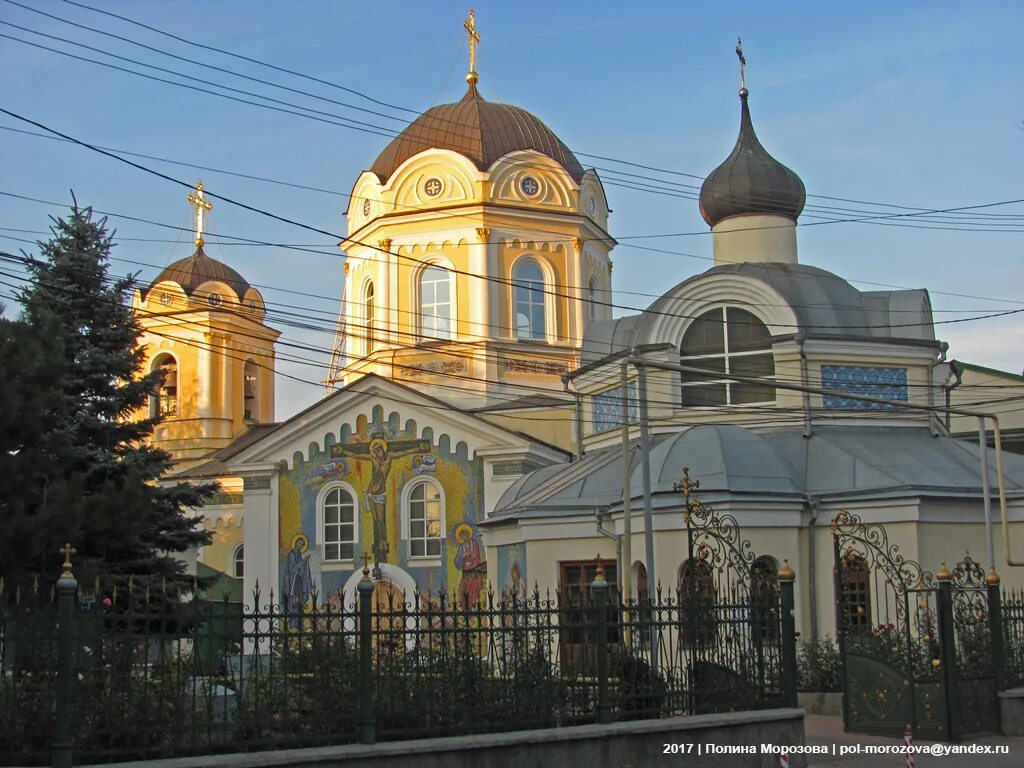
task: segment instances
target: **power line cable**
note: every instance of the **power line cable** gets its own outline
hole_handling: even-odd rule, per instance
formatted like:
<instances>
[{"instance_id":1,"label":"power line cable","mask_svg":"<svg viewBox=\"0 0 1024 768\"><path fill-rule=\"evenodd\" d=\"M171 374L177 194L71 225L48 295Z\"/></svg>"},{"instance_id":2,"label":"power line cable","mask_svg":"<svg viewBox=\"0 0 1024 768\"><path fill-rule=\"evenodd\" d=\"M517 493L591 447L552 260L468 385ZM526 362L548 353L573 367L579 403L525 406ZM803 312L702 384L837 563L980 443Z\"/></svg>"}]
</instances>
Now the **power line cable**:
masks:
<instances>
[{"instance_id":1,"label":"power line cable","mask_svg":"<svg viewBox=\"0 0 1024 768\"><path fill-rule=\"evenodd\" d=\"M0 112L32 125L110 158L152 175L192 190L193 185L82 141L6 109L0 107ZM341 236L261 209L219 194L207 191L209 197L221 200L258 214L314 232L336 238ZM690 316L657 310L652 307L641 308L594 300L595 304L638 312L694 319ZM519 284L515 281L495 276L479 275L463 270L441 267L450 273L461 274L513 287ZM341 238L346 241L361 245L379 253L391 253L379 247L349 238ZM576 300L578 297L545 289L533 289L560 298ZM411 258L398 253L392 253L396 258L423 264L422 260ZM890 328L920 326L924 324L890 324L884 327ZM1004 314L1012 314L1022 310L1009 310ZM860 327L867 329L877 326L865 325ZM817 326L824 330L830 326ZM842 326L849 329L855 326Z\"/></svg>"},{"instance_id":2,"label":"power line cable","mask_svg":"<svg viewBox=\"0 0 1024 768\"><path fill-rule=\"evenodd\" d=\"M413 115L419 116L421 111L379 100L363 92L321 78L278 66L263 60L235 53L219 47L201 43L179 36L128 17L73 0L62 0L67 4L115 19L189 46L216 53L297 77L359 96L373 103ZM617 158L574 150L575 154L653 172L703 181L705 176L643 164ZM881 203L828 195L809 194L810 197L857 204L863 204L889 207L912 211L928 211L924 208L886 203Z\"/></svg>"},{"instance_id":3,"label":"power line cable","mask_svg":"<svg viewBox=\"0 0 1024 768\"><path fill-rule=\"evenodd\" d=\"M336 115L285 102L250 92L232 88L206 80L152 65L132 59L120 56L83 44L63 38L39 32L7 22L0 22L27 32L99 52L117 59L130 62L135 64L167 73L220 88L282 104L314 113L327 115L351 122L351 119ZM960 231L979 231L972 227L986 226L980 223L974 224L967 222L958 222L969 226L926 226L911 224L889 222L884 224L876 219L898 218L902 216L921 216L926 215L927 211L921 213L890 215L884 215L880 214L863 217L856 219L840 219L818 216L818 218L825 218L825 221L815 223L824 223L828 222L837 223L848 221L854 221L869 222L887 226L907 226L915 228ZM139 45L149 50L177 59L195 63L190 60L153 47L140 44L122 37L73 22L29 8L11 0L4 0L7 2L73 26L88 30L97 34L107 35L126 42ZM260 83L289 90L315 98L321 98L314 94L289 88L258 78L252 78L246 75L212 65L208 67L213 69L249 79ZM689 194L683 195L677 195L665 192L658 192L656 187L645 184L638 186L626 184L617 184L612 180L611 185L642 191L653 192L657 194L671 194L671 196L681 196L687 199L696 199ZM393 130L355 120L356 123L389 132L389 135L395 135ZM43 46L45 50L64 55L71 55L64 52ZM142 73L117 68L132 74L147 76ZM106 66L105 63L89 59L82 59L90 62ZM1017 230L993 230L989 228L980 231L996 231L1003 232ZM16 38L10 38L31 45L36 45ZM328 100L346 106L352 106L338 101ZM807 216L814 218L815 214L808 212ZM705 232L687 233L688 234L708 234ZM257 107L266 105L252 104ZM162 79L158 79L162 82L169 82ZM924 220L937 221L930 218ZM170 83L173 84L184 85L179 83ZM224 95L214 93L211 95ZM465 127L459 124L459 128ZM207 93L211 92L200 89ZM384 113L373 113L380 115ZM659 184L664 182L658 180ZM628 174L634 176L636 174Z\"/></svg>"}]
</instances>

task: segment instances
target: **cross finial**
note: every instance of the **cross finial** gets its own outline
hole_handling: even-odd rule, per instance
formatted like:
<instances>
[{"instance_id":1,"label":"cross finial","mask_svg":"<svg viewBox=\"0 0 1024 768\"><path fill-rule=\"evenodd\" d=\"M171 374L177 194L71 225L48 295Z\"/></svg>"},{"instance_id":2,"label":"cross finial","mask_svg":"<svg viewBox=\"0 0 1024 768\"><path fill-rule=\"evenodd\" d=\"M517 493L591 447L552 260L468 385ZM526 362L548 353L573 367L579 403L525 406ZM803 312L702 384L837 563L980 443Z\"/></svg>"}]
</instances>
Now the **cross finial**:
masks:
<instances>
[{"instance_id":1,"label":"cross finial","mask_svg":"<svg viewBox=\"0 0 1024 768\"><path fill-rule=\"evenodd\" d=\"M737 39L736 51L739 61L741 87L740 96L746 96L745 73L746 60L743 51L742 40L739 36Z\"/></svg>"},{"instance_id":2,"label":"cross finial","mask_svg":"<svg viewBox=\"0 0 1024 768\"><path fill-rule=\"evenodd\" d=\"M72 565L71 560L71 556L77 553L77 550L68 542L59 550L64 556L64 561L63 565L65 577L70 577Z\"/></svg>"},{"instance_id":3,"label":"cross finial","mask_svg":"<svg viewBox=\"0 0 1024 768\"><path fill-rule=\"evenodd\" d=\"M464 27L467 32L469 48L469 71L466 76L466 79L469 84L475 86L479 79L476 69L476 45L481 39L475 23L475 12L471 7L468 17L464 22Z\"/></svg>"},{"instance_id":4,"label":"cross finial","mask_svg":"<svg viewBox=\"0 0 1024 768\"><path fill-rule=\"evenodd\" d=\"M204 243L203 237L204 231L204 223L205 213L212 210L212 203L205 199L204 194L204 186L201 180L198 180L195 189L195 193L190 193L187 197L188 202L192 204L195 209L195 243L197 247L201 247Z\"/></svg>"},{"instance_id":5,"label":"cross finial","mask_svg":"<svg viewBox=\"0 0 1024 768\"><path fill-rule=\"evenodd\" d=\"M362 573L364 580L370 580L370 572L369 563L372 559L370 553L365 550L361 558L363 562L363 566Z\"/></svg>"}]
</instances>

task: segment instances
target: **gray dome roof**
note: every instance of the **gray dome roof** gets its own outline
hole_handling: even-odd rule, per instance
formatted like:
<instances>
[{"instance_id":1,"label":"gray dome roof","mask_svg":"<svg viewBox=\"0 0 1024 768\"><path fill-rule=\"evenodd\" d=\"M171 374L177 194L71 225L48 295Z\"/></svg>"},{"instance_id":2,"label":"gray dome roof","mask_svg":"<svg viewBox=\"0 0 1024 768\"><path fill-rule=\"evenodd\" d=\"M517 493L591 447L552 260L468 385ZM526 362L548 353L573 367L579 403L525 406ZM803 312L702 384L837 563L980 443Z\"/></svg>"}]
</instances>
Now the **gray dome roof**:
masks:
<instances>
[{"instance_id":1,"label":"gray dome roof","mask_svg":"<svg viewBox=\"0 0 1024 768\"><path fill-rule=\"evenodd\" d=\"M693 289L695 284L719 274L735 274L765 283L781 296L793 311L798 327L791 329L808 335L859 338L913 340L927 342L935 342L932 310L928 290L861 291L834 273L810 265L773 263L746 262L717 266L684 281L657 299L641 314L590 323L584 334L581 363L587 365L628 348L665 343L677 346L682 339L659 337L654 329L663 314L678 311L673 303Z\"/></svg>"},{"instance_id":2,"label":"gray dome roof","mask_svg":"<svg viewBox=\"0 0 1024 768\"><path fill-rule=\"evenodd\" d=\"M674 487L687 467L691 478L701 481L698 496L707 501L729 497L759 504L764 501L795 502L802 507L808 494L826 500L898 498L928 494L957 498L977 498L981 491L978 445L969 441L933 435L927 427L885 426L817 426L809 439L800 427L756 433L735 425L702 425L655 437L650 451L652 504L655 509L678 508L682 499ZM622 483L621 447L616 445L596 451L573 463L537 470L506 490L490 519L588 515L599 509L621 509ZM1024 499L1024 456L1007 453L1004 468L1009 494ZM632 499L643 494L638 450L630 450ZM994 467L989 467L991 485L996 482Z\"/></svg>"},{"instance_id":3,"label":"gray dome roof","mask_svg":"<svg viewBox=\"0 0 1024 768\"><path fill-rule=\"evenodd\" d=\"M701 480L703 491L728 491L739 494L750 492L787 495L800 493L792 469L760 435L742 427L730 425L700 425L654 438L650 454L652 493L675 497L674 485L682 478L683 468L689 468L691 476ZM588 454L581 460L570 464L549 466L526 476L506 490L496 506L494 515L541 509L585 509L617 504L622 500L622 449L618 445ZM631 496L636 499L642 495L642 478L638 451L630 451Z\"/></svg>"},{"instance_id":4,"label":"gray dome roof","mask_svg":"<svg viewBox=\"0 0 1024 768\"><path fill-rule=\"evenodd\" d=\"M741 126L735 147L727 159L706 177L699 196L701 214L710 227L729 217L745 214L777 214L796 221L805 204L805 186L797 174L771 156L760 143L753 128L748 105L748 95L745 88L740 91L741 103Z\"/></svg>"},{"instance_id":5,"label":"gray dome roof","mask_svg":"<svg viewBox=\"0 0 1024 768\"><path fill-rule=\"evenodd\" d=\"M209 281L217 281L227 284L235 293L240 302L251 287L248 282L233 268L206 255L202 245L198 245L193 255L174 262L165 268L153 281L150 288L161 282L167 281L177 283L190 297L200 285ZM148 289L141 295L145 300Z\"/></svg>"},{"instance_id":6,"label":"gray dome roof","mask_svg":"<svg viewBox=\"0 0 1024 768\"><path fill-rule=\"evenodd\" d=\"M430 149L445 149L453 151L472 161L480 171L487 171L495 161L513 151L532 150L547 156L559 164L578 182L582 179L584 171L578 160L564 143L538 118L524 109L513 105L489 102L480 95L472 84L463 99L455 103L442 105L429 109L402 131L380 154L370 170L385 182L403 162L421 152Z\"/></svg>"}]
</instances>

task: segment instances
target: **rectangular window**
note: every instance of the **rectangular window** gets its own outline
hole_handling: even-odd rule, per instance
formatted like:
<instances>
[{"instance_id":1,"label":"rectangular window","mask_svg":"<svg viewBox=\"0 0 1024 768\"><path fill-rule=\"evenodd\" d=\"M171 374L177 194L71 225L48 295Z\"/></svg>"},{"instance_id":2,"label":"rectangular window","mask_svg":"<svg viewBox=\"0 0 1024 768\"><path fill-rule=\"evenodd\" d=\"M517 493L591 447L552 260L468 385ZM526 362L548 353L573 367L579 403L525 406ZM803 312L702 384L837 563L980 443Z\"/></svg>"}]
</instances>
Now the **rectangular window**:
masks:
<instances>
[{"instance_id":1,"label":"rectangular window","mask_svg":"<svg viewBox=\"0 0 1024 768\"><path fill-rule=\"evenodd\" d=\"M622 405L621 386L593 396L592 405L592 430L595 434L621 427ZM638 418L638 403L635 380L627 383L628 423L635 423Z\"/></svg>"},{"instance_id":2,"label":"rectangular window","mask_svg":"<svg viewBox=\"0 0 1024 768\"><path fill-rule=\"evenodd\" d=\"M442 519L443 515L441 495L434 486L426 482L421 482L412 491L409 502L409 557L439 557L441 553Z\"/></svg>"},{"instance_id":3,"label":"rectangular window","mask_svg":"<svg viewBox=\"0 0 1024 768\"><path fill-rule=\"evenodd\" d=\"M355 505L350 494L345 489L337 488L328 492L323 505L323 527L324 557L326 561L350 560L354 558L355 524L354 517Z\"/></svg>"},{"instance_id":4,"label":"rectangular window","mask_svg":"<svg viewBox=\"0 0 1024 768\"><path fill-rule=\"evenodd\" d=\"M894 367L843 366L823 365L821 369L822 381L822 388L852 394L908 402L908 392L907 369ZM838 410L896 410L898 406L863 401L838 395L827 395L823 397L823 407Z\"/></svg>"}]
</instances>

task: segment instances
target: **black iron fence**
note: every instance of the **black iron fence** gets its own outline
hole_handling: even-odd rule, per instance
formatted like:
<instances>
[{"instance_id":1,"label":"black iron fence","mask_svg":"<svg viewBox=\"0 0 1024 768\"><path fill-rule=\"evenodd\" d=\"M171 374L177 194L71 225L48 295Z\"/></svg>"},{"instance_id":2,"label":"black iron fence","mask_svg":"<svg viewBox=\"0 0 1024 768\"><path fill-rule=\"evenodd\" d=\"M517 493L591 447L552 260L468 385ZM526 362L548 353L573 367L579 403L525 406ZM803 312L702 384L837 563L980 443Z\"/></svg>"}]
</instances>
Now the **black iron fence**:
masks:
<instances>
[{"instance_id":1,"label":"black iron fence","mask_svg":"<svg viewBox=\"0 0 1024 768\"><path fill-rule=\"evenodd\" d=\"M1024 589L1004 589L1002 593L1001 605L1003 632L1004 672L1005 688L1024 687Z\"/></svg>"},{"instance_id":2,"label":"black iron fence","mask_svg":"<svg viewBox=\"0 0 1024 768\"><path fill-rule=\"evenodd\" d=\"M796 705L793 582L782 579L776 589L666 594L640 604L621 600L599 573L586 600L541 593L498 601L493 595L469 610L449 596L401 595L364 577L355 596L336 596L298 614L274 603L273 596L255 595L255 609L183 595L124 589L83 600L73 580L64 578L53 592L29 589L0 596L0 764L25 764L54 763L92 762L486 732Z\"/></svg>"}]
</instances>

